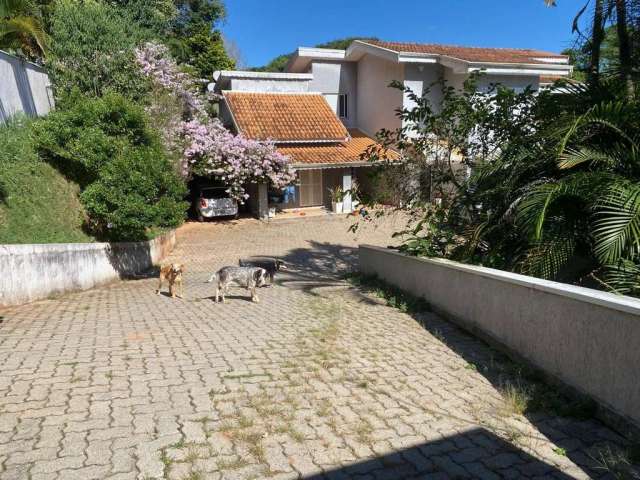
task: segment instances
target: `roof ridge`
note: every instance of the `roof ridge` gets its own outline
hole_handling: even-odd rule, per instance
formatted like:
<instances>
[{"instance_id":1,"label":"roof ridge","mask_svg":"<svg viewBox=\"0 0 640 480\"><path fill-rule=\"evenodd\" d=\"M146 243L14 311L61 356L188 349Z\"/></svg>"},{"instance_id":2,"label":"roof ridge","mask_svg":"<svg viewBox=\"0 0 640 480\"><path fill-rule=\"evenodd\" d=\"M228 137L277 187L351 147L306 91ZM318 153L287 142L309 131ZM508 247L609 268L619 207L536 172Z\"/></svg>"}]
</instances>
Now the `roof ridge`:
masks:
<instances>
[{"instance_id":1,"label":"roof ridge","mask_svg":"<svg viewBox=\"0 0 640 480\"><path fill-rule=\"evenodd\" d=\"M235 94L260 95L323 95L322 92L272 92L258 91L236 90L222 90L223 95L228 93Z\"/></svg>"},{"instance_id":2,"label":"roof ridge","mask_svg":"<svg viewBox=\"0 0 640 480\"><path fill-rule=\"evenodd\" d=\"M532 48L495 47L489 47L471 46L455 44L437 43L406 42L400 41L374 40L367 41L358 40L358 41L385 48L385 45L405 45L419 47L427 47L432 46L450 48L458 48L474 50L492 50L503 51L522 52L540 54L561 57L569 57L566 55L560 54L543 50Z\"/></svg>"}]
</instances>

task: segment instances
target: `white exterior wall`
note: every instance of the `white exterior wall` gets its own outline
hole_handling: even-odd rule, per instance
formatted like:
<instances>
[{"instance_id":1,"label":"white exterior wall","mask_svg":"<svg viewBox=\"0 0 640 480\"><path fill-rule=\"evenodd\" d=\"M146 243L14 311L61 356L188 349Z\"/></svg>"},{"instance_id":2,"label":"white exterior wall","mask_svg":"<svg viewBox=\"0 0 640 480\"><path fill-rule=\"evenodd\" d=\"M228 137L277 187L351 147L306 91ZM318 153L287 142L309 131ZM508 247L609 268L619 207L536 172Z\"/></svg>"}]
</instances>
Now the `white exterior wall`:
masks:
<instances>
[{"instance_id":1,"label":"white exterior wall","mask_svg":"<svg viewBox=\"0 0 640 480\"><path fill-rule=\"evenodd\" d=\"M478 84L478 91L483 92L487 92L492 84L500 84L518 91L524 90L527 86L531 86L534 90L538 90L539 86L539 76L517 75L500 75L490 74L492 75L483 74L480 78ZM455 74L449 69L445 69L444 77L448 85L462 90L464 82L469 76L465 74Z\"/></svg>"},{"instance_id":2,"label":"white exterior wall","mask_svg":"<svg viewBox=\"0 0 640 480\"><path fill-rule=\"evenodd\" d=\"M500 84L505 87L513 89L519 92L523 91L527 86L531 86L534 90L538 90L539 86L539 76L523 76L501 75L482 75L480 79L479 78L478 90L482 92L487 92L492 84Z\"/></svg>"},{"instance_id":3,"label":"white exterior wall","mask_svg":"<svg viewBox=\"0 0 640 480\"><path fill-rule=\"evenodd\" d=\"M29 116L44 115L53 108L53 99L50 92L50 81L45 71L40 67L0 51L0 122L22 111Z\"/></svg>"},{"instance_id":4,"label":"white exterior wall","mask_svg":"<svg viewBox=\"0 0 640 480\"><path fill-rule=\"evenodd\" d=\"M403 94L401 90L388 87L393 80L404 81L403 65L383 60L367 54L358 61L357 74L357 119L358 127L368 135L374 135L382 128L393 130L400 127L400 120L396 115L395 110L403 104Z\"/></svg>"},{"instance_id":5,"label":"white exterior wall","mask_svg":"<svg viewBox=\"0 0 640 480\"><path fill-rule=\"evenodd\" d=\"M309 80L275 79L247 78L232 78L230 81L230 90L240 91L277 93L282 92L309 92Z\"/></svg>"},{"instance_id":6,"label":"white exterior wall","mask_svg":"<svg viewBox=\"0 0 640 480\"><path fill-rule=\"evenodd\" d=\"M444 75L444 69L441 65L435 64L425 64L421 65L411 64L406 64L404 70L405 75L404 82L405 88L409 88L416 95L421 96L426 94L432 106L437 110L442 102L442 86L440 82ZM416 104L410 97L408 93L404 93L403 100L403 107L410 109L414 108Z\"/></svg>"},{"instance_id":7,"label":"white exterior wall","mask_svg":"<svg viewBox=\"0 0 640 480\"><path fill-rule=\"evenodd\" d=\"M343 62L312 61L310 73L313 73L313 79L310 83L310 91L319 92L323 93L327 101L336 114L338 114L338 94L347 94L347 118L340 118L347 127L355 127L357 124L357 70L356 64L352 62Z\"/></svg>"}]
</instances>

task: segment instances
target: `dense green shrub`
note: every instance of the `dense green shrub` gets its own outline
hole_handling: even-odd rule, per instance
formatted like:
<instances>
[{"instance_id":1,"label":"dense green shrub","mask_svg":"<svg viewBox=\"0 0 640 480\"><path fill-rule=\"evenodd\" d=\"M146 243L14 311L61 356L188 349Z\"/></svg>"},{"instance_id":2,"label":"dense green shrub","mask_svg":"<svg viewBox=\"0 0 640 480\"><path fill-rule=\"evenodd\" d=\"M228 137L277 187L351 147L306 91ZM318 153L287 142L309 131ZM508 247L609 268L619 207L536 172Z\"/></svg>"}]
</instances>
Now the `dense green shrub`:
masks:
<instances>
[{"instance_id":1,"label":"dense green shrub","mask_svg":"<svg viewBox=\"0 0 640 480\"><path fill-rule=\"evenodd\" d=\"M78 198L78 186L68 180L53 167L39 158L34 147L31 131L31 123L25 119L16 118L10 124L0 127L0 243L41 243L64 242L85 242L93 240L83 230L84 210Z\"/></svg>"},{"instance_id":2,"label":"dense green shrub","mask_svg":"<svg viewBox=\"0 0 640 480\"><path fill-rule=\"evenodd\" d=\"M181 200L185 194L185 186L171 168L168 161L156 149L145 147L133 147L123 149L107 164L102 168L98 179L80 195L89 216L91 229L106 238L121 240L137 240L148 238L153 232L153 228L166 228L178 226L183 221L186 203Z\"/></svg>"},{"instance_id":3,"label":"dense green shrub","mask_svg":"<svg viewBox=\"0 0 640 480\"><path fill-rule=\"evenodd\" d=\"M75 89L86 95L100 96L109 91L114 91L137 101L144 99L150 87L135 61L133 52L136 46L153 35L150 31L140 26L130 10L93 0L80 2L72 0L59 0L55 5L51 19L51 53L48 65L59 107L66 103L68 93Z\"/></svg>"},{"instance_id":4,"label":"dense green shrub","mask_svg":"<svg viewBox=\"0 0 640 480\"><path fill-rule=\"evenodd\" d=\"M91 231L100 238L112 240L138 240L146 238L153 229L177 226L183 220L186 204L182 200L185 193L185 186L168 159L164 148L156 132L150 128L145 112L141 107L114 93L109 93L101 98L89 98L77 95L66 110L54 112L37 123L34 128L39 153L67 176L77 181L83 189L81 199L86 208L89 218L87 225Z\"/></svg>"},{"instance_id":5,"label":"dense green shrub","mask_svg":"<svg viewBox=\"0 0 640 480\"><path fill-rule=\"evenodd\" d=\"M53 112L34 125L37 141L37 147L41 155L78 183L83 187L96 180L101 168L105 165L120 151L128 145L161 149L156 133L147 124L147 119L144 110L117 93L109 93L101 98L89 98L76 92L71 98L69 108Z\"/></svg>"}]
</instances>

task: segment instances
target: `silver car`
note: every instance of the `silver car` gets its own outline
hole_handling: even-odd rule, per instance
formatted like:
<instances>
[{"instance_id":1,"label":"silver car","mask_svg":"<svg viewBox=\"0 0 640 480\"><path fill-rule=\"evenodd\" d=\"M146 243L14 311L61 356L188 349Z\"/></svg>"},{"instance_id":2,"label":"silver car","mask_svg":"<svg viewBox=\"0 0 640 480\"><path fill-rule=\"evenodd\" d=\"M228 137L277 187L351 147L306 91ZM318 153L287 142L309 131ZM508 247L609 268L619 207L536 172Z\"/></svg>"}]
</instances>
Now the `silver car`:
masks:
<instances>
[{"instance_id":1,"label":"silver car","mask_svg":"<svg viewBox=\"0 0 640 480\"><path fill-rule=\"evenodd\" d=\"M198 221L202 222L206 218L211 218L223 216L231 216L238 217L238 205L237 201L229 196L224 187L207 187L201 189L195 207Z\"/></svg>"}]
</instances>

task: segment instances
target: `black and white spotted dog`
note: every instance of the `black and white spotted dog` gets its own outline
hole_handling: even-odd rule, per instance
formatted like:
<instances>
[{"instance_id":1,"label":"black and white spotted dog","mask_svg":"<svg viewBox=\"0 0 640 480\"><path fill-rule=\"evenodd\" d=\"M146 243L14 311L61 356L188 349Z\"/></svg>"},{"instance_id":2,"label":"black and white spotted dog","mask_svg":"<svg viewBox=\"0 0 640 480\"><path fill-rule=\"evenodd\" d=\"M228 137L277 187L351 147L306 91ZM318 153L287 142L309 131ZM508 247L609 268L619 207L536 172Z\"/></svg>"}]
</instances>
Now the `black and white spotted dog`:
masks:
<instances>
[{"instance_id":1,"label":"black and white spotted dog","mask_svg":"<svg viewBox=\"0 0 640 480\"><path fill-rule=\"evenodd\" d=\"M210 283L216 281L215 298L215 302L219 302L219 296L221 295L223 303L226 303L225 295L230 284L234 283L251 291L251 300L254 302L260 302L255 289L265 284L267 273L265 269L257 267L242 267L226 266L211 275L208 281Z\"/></svg>"},{"instance_id":2,"label":"black and white spotted dog","mask_svg":"<svg viewBox=\"0 0 640 480\"><path fill-rule=\"evenodd\" d=\"M254 258L250 259L239 259L239 266L244 267L257 267L262 268L266 270L269 281L269 285L272 285L276 274L278 272L281 270L287 270L287 267L284 261L278 259L272 258Z\"/></svg>"}]
</instances>

